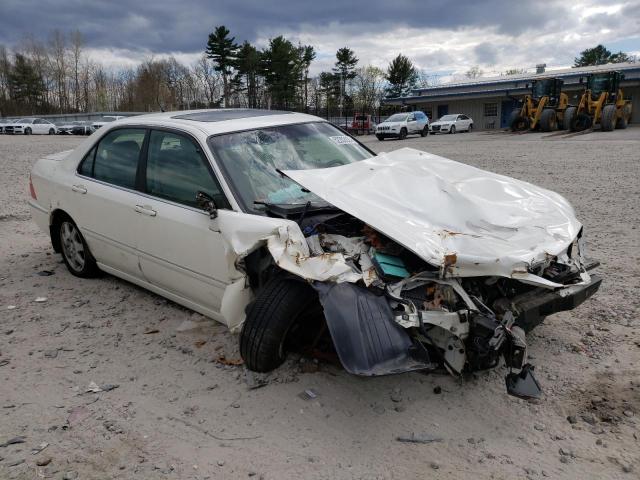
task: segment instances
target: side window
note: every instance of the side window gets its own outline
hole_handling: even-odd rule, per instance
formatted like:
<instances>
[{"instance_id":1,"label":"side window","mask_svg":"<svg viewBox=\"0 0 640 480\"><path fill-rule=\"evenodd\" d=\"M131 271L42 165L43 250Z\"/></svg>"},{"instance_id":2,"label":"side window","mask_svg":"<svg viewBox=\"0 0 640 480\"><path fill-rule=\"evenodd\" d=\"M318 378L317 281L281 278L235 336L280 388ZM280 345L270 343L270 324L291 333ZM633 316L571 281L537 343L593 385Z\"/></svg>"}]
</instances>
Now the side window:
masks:
<instances>
[{"instance_id":1,"label":"side window","mask_svg":"<svg viewBox=\"0 0 640 480\"><path fill-rule=\"evenodd\" d=\"M144 129L118 129L108 133L98 144L93 167L93 178L104 181L115 185L133 189L135 185L137 166L146 132Z\"/></svg>"},{"instance_id":2,"label":"side window","mask_svg":"<svg viewBox=\"0 0 640 480\"><path fill-rule=\"evenodd\" d=\"M92 177L93 173L94 164L96 149L97 151L97 146L94 146L85 156L80 165L78 169L78 173L83 176Z\"/></svg>"},{"instance_id":3,"label":"side window","mask_svg":"<svg viewBox=\"0 0 640 480\"><path fill-rule=\"evenodd\" d=\"M35 124L43 124L47 123L47 122L41 119L36 119L34 123Z\"/></svg>"},{"instance_id":4,"label":"side window","mask_svg":"<svg viewBox=\"0 0 640 480\"><path fill-rule=\"evenodd\" d=\"M210 195L214 200L218 208L229 208L228 204L220 186L207 167L207 160L197 145L189 138L183 135L171 132L157 131L153 130L150 135L146 171L146 190L149 194L189 206L198 207L196 200L196 192L202 191Z\"/></svg>"}]
</instances>

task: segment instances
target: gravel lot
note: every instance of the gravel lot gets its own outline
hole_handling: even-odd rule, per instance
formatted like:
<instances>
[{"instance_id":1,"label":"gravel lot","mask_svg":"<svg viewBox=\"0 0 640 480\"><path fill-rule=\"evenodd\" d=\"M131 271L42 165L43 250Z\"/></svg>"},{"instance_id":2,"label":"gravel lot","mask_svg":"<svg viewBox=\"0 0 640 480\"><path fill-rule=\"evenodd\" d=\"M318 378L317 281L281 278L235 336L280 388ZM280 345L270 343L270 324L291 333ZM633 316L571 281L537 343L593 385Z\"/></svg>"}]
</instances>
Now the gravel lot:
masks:
<instances>
[{"instance_id":1,"label":"gravel lot","mask_svg":"<svg viewBox=\"0 0 640 480\"><path fill-rule=\"evenodd\" d=\"M363 141L377 151L411 146L556 190L570 199L585 226L589 255L600 260L605 281L598 295L572 312L554 315L528 337L535 370L546 394L540 402L527 402L506 396L502 369L478 374L460 384L448 376L415 373L372 379L355 378L335 367L292 358L280 369L267 377L249 377L238 361L237 341L224 327L112 276L86 282L70 275L50 246L48 237L30 221L26 188L29 168L40 156L74 147L82 140L74 137L0 136L0 478L163 479L249 478L280 479L546 478L638 478L640 470L640 230L640 127L625 130L564 138L538 134L474 133L380 142L370 136ZM436 441L426 444L400 443L396 436L431 435ZM85 393L91 382L118 387L97 393ZM313 388L318 398L305 400L298 394ZM14 437L23 437L23 443L3 444Z\"/></svg>"}]
</instances>

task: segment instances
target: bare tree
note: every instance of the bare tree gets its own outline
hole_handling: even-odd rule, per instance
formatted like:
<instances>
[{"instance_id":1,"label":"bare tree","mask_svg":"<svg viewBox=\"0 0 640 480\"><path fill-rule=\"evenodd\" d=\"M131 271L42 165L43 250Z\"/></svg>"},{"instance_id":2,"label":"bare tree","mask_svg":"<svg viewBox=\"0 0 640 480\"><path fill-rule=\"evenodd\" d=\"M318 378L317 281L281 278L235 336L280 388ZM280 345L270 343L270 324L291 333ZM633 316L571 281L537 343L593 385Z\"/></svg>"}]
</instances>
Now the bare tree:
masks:
<instances>
[{"instance_id":1,"label":"bare tree","mask_svg":"<svg viewBox=\"0 0 640 480\"><path fill-rule=\"evenodd\" d=\"M76 30L70 34L70 42L72 59L73 77L73 91L75 110L80 111L80 102L81 98L80 89L80 81L82 49L84 44L83 35L77 30Z\"/></svg>"}]
</instances>

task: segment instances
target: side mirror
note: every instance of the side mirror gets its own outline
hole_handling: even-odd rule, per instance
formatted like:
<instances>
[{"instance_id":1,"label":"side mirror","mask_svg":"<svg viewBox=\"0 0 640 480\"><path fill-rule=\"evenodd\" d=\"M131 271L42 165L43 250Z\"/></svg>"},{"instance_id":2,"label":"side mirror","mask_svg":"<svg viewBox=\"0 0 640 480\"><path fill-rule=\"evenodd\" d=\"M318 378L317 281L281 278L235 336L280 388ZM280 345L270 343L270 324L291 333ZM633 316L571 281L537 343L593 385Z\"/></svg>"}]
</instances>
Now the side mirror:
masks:
<instances>
[{"instance_id":1,"label":"side mirror","mask_svg":"<svg viewBox=\"0 0 640 480\"><path fill-rule=\"evenodd\" d=\"M217 218L218 214L217 208L214 200L211 196L206 193L202 191L198 191L196 194L196 201L199 207L208 212L211 219Z\"/></svg>"}]
</instances>

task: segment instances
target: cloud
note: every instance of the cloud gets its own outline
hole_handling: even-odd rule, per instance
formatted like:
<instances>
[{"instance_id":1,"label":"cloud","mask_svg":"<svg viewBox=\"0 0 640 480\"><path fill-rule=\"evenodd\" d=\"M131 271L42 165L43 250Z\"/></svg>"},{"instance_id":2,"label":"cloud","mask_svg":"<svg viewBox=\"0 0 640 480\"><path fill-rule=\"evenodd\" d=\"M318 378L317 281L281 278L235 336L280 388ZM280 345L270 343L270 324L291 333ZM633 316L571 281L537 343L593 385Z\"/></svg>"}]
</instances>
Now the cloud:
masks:
<instances>
[{"instance_id":1,"label":"cloud","mask_svg":"<svg viewBox=\"0 0 640 480\"><path fill-rule=\"evenodd\" d=\"M478 63L485 72L497 72L514 67L531 67L540 62L558 66L569 65L580 51L600 43L614 43L640 36L640 1L575 0L569 3L564 1L460 0L453 2L429 0L370 0L366 2L282 0L218 0L214 2L206 0L155 0L142 3L127 0L0 0L0 44L18 48L27 33L45 40L53 28L65 31L80 29L95 60L103 59L113 65L130 65L152 56L161 57L172 54L182 61L191 62L204 50L208 34L216 25L225 24L240 43L245 39L264 47L270 38L283 35L295 42L313 45L317 52L312 74L333 66L336 49L345 46L352 48L363 63L384 67L399 53L407 55L421 68L429 72L463 72Z\"/></svg>"}]
</instances>

